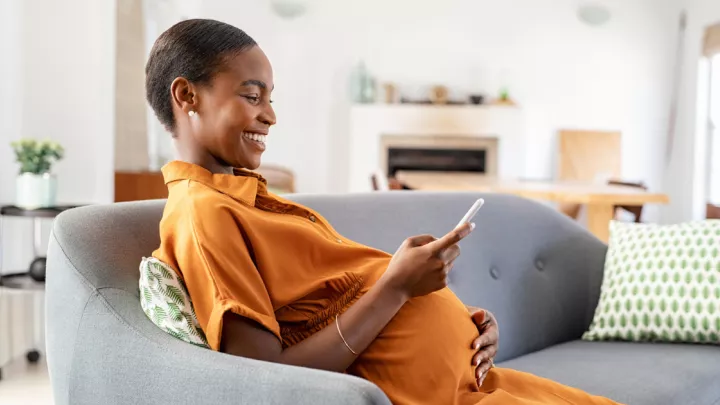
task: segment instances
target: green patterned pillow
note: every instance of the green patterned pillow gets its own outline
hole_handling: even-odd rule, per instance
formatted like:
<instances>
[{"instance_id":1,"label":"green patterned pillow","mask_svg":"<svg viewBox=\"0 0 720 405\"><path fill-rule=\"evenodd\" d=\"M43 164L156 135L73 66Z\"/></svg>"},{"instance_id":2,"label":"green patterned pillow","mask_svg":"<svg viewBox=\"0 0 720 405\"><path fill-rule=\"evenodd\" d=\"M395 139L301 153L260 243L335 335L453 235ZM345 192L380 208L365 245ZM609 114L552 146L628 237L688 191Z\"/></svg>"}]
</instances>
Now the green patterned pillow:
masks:
<instances>
[{"instance_id":1,"label":"green patterned pillow","mask_svg":"<svg viewBox=\"0 0 720 405\"><path fill-rule=\"evenodd\" d=\"M658 225L612 222L610 226L610 238L599 302L591 327L582 337L586 340L616 340L674 342L720 344L720 221L703 221L664 226Z\"/></svg>"},{"instance_id":2,"label":"green patterned pillow","mask_svg":"<svg viewBox=\"0 0 720 405\"><path fill-rule=\"evenodd\" d=\"M184 283L170 267L155 258L143 258L140 265L140 276L139 285L141 306L146 315L154 324L167 333L183 341L202 347L209 348L207 340L199 324Z\"/></svg>"}]
</instances>

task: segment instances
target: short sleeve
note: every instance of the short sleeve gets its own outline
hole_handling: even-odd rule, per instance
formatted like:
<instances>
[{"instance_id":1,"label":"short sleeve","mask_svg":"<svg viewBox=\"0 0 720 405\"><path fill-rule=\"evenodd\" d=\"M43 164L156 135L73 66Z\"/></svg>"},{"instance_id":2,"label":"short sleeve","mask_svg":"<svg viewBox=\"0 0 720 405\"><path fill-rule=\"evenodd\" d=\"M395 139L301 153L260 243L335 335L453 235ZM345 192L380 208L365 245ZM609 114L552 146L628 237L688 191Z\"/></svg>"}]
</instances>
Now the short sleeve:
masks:
<instances>
[{"instance_id":1,"label":"short sleeve","mask_svg":"<svg viewBox=\"0 0 720 405\"><path fill-rule=\"evenodd\" d=\"M199 322L205 332L209 344L213 350L219 350L221 340L224 314L229 311L243 317L253 320L272 333L281 340L280 327L275 317L272 303L262 277L252 259L238 222L228 208L212 204L208 207L200 207L195 204L186 217L188 224L178 224L175 234L176 258L179 269L183 276Z\"/></svg>"}]
</instances>

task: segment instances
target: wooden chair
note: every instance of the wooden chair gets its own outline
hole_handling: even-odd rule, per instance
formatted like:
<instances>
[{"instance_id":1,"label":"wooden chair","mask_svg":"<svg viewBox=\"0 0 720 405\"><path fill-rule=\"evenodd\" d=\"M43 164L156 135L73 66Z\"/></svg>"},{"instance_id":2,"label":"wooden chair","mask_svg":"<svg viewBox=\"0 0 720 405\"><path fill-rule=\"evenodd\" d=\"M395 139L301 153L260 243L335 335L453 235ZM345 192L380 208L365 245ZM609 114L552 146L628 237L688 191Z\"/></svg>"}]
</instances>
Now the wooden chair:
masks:
<instances>
[{"instance_id":1,"label":"wooden chair","mask_svg":"<svg viewBox=\"0 0 720 405\"><path fill-rule=\"evenodd\" d=\"M640 223L642 214L643 206L621 206L615 206L615 211L621 209L629 212L634 215L636 223ZM615 180L609 180L608 183L610 185L615 185L631 187L640 188L644 190L648 189L644 183L640 183L626 182Z\"/></svg>"},{"instance_id":2,"label":"wooden chair","mask_svg":"<svg viewBox=\"0 0 720 405\"><path fill-rule=\"evenodd\" d=\"M561 181L578 181L591 183L596 182L601 178L606 179L616 179L621 177L621 134L617 132L574 130L560 130L558 134L558 154L559 162L557 179ZM579 204L560 204L559 210L573 219L577 219L581 208Z\"/></svg>"},{"instance_id":3,"label":"wooden chair","mask_svg":"<svg viewBox=\"0 0 720 405\"><path fill-rule=\"evenodd\" d=\"M267 181L268 188L273 192L278 193L296 193L295 184L295 176L293 171L288 168L279 165L271 164L261 164L261 166L255 171L262 175Z\"/></svg>"},{"instance_id":4,"label":"wooden chair","mask_svg":"<svg viewBox=\"0 0 720 405\"><path fill-rule=\"evenodd\" d=\"M371 174L370 179L372 190L377 191L402 190L409 190L409 188L405 186L396 179L394 178L387 178L382 172L378 170Z\"/></svg>"},{"instance_id":5,"label":"wooden chair","mask_svg":"<svg viewBox=\"0 0 720 405\"><path fill-rule=\"evenodd\" d=\"M710 203L707 203L706 210L706 219L720 219L720 206L717 206Z\"/></svg>"}]
</instances>

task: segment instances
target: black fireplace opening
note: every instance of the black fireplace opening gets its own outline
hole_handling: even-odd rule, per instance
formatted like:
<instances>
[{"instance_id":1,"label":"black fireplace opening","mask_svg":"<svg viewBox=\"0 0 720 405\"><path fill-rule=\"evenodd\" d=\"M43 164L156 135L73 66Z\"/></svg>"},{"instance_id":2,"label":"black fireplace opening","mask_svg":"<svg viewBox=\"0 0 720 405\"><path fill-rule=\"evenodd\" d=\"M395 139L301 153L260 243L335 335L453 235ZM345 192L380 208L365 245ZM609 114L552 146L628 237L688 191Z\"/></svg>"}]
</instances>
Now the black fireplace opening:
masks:
<instances>
[{"instance_id":1,"label":"black fireplace opening","mask_svg":"<svg viewBox=\"0 0 720 405\"><path fill-rule=\"evenodd\" d=\"M416 148L390 147L388 150L388 177L395 177L396 171L424 171L447 172L463 172L486 173L487 153L485 149Z\"/></svg>"}]
</instances>

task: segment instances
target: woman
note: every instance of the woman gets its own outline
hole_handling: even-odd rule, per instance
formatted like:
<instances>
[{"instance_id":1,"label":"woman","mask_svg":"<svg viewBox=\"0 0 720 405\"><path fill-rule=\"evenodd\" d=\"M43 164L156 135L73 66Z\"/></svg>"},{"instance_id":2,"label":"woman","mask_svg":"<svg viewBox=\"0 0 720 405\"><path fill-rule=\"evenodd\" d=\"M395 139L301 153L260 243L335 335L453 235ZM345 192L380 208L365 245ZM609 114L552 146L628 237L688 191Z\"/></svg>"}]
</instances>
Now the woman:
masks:
<instances>
[{"instance_id":1,"label":"woman","mask_svg":"<svg viewBox=\"0 0 720 405\"><path fill-rule=\"evenodd\" d=\"M547 403L608 404L613 402L527 374L490 367L497 348L497 327L493 317L481 310L466 308L446 286L447 274L460 253L457 243L471 232L475 225L465 225L438 239L425 235L408 238L393 256L341 237L318 213L269 193L263 179L250 171L259 166L269 128L277 122L271 103L273 72L268 59L252 39L241 30L214 20L189 20L177 24L161 35L152 49L146 69L147 99L162 123L172 133L181 159L162 168L170 194L160 227L162 243L153 256L174 268L184 279L199 319L212 349L261 360L353 374L376 383L395 404L526 404Z\"/></svg>"}]
</instances>

